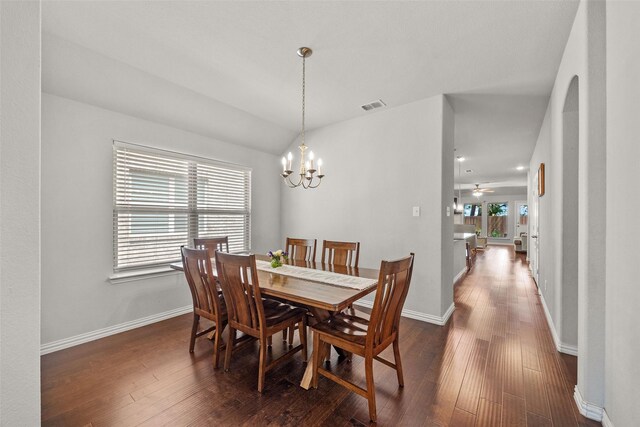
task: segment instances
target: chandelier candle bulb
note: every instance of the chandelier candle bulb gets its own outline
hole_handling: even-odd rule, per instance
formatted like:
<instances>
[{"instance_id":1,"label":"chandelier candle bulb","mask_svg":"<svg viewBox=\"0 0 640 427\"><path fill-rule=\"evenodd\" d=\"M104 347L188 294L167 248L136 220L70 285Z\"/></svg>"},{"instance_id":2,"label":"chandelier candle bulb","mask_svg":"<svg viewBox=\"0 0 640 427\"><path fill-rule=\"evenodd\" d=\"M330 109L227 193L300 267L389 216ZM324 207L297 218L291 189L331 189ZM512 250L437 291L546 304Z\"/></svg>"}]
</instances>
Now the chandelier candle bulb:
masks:
<instances>
[{"instance_id":1,"label":"chandelier candle bulb","mask_svg":"<svg viewBox=\"0 0 640 427\"><path fill-rule=\"evenodd\" d=\"M293 157L291 152L289 152L287 157L288 159L288 165L287 170L289 170L290 172L292 165L292 157Z\"/></svg>"},{"instance_id":2,"label":"chandelier candle bulb","mask_svg":"<svg viewBox=\"0 0 640 427\"><path fill-rule=\"evenodd\" d=\"M281 160L283 168L283 173L286 172L286 161L285 157L282 157L282 162Z\"/></svg>"},{"instance_id":3,"label":"chandelier candle bulb","mask_svg":"<svg viewBox=\"0 0 640 427\"><path fill-rule=\"evenodd\" d=\"M322 160L320 157L318 160L318 176L322 176Z\"/></svg>"}]
</instances>

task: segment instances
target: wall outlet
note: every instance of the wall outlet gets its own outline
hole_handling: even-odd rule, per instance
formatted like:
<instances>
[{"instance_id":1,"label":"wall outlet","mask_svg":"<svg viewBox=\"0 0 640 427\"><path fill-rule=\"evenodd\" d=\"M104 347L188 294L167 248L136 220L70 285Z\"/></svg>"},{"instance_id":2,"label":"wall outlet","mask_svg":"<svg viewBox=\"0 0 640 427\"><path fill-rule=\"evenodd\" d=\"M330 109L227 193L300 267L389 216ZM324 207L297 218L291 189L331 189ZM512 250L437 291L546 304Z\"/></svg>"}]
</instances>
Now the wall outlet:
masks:
<instances>
[{"instance_id":1,"label":"wall outlet","mask_svg":"<svg viewBox=\"0 0 640 427\"><path fill-rule=\"evenodd\" d=\"M446 216L449 217L451 212L450 213L450 208L448 205L446 208Z\"/></svg>"},{"instance_id":2,"label":"wall outlet","mask_svg":"<svg viewBox=\"0 0 640 427\"><path fill-rule=\"evenodd\" d=\"M413 208L413 216L415 217L419 217L420 215L420 207L416 207L418 206L414 207Z\"/></svg>"}]
</instances>

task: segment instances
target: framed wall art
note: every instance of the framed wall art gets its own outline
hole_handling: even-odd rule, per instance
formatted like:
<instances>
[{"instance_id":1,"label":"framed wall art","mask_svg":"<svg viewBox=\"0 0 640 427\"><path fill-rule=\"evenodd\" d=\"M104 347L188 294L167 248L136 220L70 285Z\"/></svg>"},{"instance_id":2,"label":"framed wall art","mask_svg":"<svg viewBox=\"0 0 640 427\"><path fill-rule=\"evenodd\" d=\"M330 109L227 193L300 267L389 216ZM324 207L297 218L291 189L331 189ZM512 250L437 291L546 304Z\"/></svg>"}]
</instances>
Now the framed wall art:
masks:
<instances>
[{"instance_id":1,"label":"framed wall art","mask_svg":"<svg viewBox=\"0 0 640 427\"><path fill-rule=\"evenodd\" d=\"M538 197L540 197L544 196L545 192L545 164L541 163L538 170Z\"/></svg>"}]
</instances>

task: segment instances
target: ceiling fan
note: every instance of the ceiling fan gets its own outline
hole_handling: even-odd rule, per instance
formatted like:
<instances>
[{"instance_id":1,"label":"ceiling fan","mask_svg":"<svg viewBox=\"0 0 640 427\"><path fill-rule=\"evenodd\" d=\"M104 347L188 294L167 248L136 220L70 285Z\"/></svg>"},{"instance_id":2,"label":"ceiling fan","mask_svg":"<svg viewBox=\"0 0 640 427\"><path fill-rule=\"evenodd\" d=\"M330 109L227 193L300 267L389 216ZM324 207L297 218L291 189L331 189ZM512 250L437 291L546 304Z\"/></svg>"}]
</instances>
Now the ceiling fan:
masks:
<instances>
[{"instance_id":1,"label":"ceiling fan","mask_svg":"<svg viewBox=\"0 0 640 427\"><path fill-rule=\"evenodd\" d=\"M479 186L481 184L475 184L475 190L474 188L471 194L476 197L480 197L483 193L493 193L494 191L495 190L487 189L480 189Z\"/></svg>"}]
</instances>

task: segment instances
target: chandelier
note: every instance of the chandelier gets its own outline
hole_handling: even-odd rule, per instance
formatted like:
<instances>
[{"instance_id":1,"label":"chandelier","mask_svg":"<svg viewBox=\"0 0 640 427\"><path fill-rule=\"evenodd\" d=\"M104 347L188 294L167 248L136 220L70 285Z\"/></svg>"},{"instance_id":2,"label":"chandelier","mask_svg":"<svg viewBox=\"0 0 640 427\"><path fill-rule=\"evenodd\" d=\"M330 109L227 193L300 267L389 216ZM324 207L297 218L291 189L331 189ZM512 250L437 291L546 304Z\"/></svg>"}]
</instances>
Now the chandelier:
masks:
<instances>
[{"instance_id":1,"label":"chandelier","mask_svg":"<svg viewBox=\"0 0 640 427\"><path fill-rule=\"evenodd\" d=\"M300 156L299 177L297 182L292 181L291 177L293 173L292 164L293 157L290 151L286 158L282 156L282 164L283 170L281 174L286 185L291 188L295 188L300 186L305 189L318 187L324 175L322 172L322 159L318 159L316 165L313 151L310 151L306 160L305 155L308 148L305 144L305 87L306 83L305 78L305 61L312 53L312 49L306 47L302 47L297 50L297 54L302 58L302 124L300 152Z\"/></svg>"}]
</instances>

